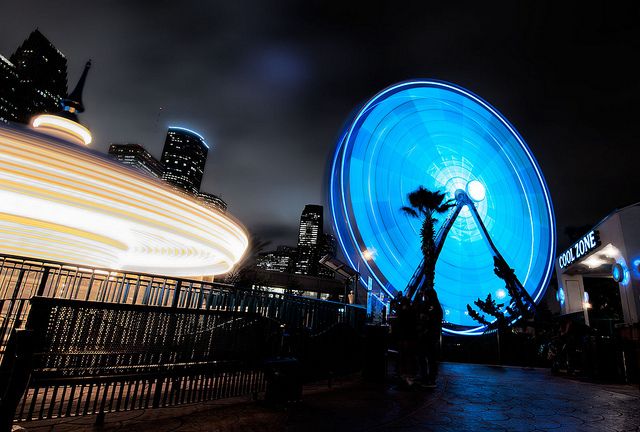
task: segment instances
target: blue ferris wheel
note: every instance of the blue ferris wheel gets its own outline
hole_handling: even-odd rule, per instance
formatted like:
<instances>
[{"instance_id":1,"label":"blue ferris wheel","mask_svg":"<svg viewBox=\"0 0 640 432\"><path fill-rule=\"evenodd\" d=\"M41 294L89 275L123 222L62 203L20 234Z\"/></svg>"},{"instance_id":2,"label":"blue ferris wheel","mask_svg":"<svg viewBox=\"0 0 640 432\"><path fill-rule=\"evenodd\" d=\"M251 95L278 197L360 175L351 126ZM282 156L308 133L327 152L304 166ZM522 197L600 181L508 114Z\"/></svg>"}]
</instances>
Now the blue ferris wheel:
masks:
<instances>
[{"instance_id":1,"label":"blue ferris wheel","mask_svg":"<svg viewBox=\"0 0 640 432\"><path fill-rule=\"evenodd\" d=\"M525 142L515 129L496 109L474 94L456 85L436 80L417 80L397 84L378 93L361 108L338 142L331 168L329 199L333 222L340 246L353 267L357 267L392 297L399 291L413 296L421 283L420 220L407 217L400 209L408 204L407 195L422 185L430 190L443 192L457 204L448 214L442 215L436 225L438 253L435 284L444 312L444 331L464 335L479 335L486 329L468 317L466 305L490 294L500 302L507 294L504 281L495 275L496 262L513 269L518 288L530 302L538 302L544 293L552 274L556 246L554 213L549 192L539 166ZM375 258L367 261L365 251L375 250Z\"/></svg>"}]
</instances>

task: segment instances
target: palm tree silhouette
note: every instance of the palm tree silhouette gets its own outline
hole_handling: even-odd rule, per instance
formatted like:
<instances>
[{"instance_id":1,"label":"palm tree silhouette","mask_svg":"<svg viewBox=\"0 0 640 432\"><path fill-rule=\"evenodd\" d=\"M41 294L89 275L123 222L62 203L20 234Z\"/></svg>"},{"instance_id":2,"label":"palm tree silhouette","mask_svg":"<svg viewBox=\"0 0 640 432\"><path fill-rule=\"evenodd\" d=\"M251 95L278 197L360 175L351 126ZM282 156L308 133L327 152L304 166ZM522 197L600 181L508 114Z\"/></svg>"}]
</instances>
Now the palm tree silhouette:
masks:
<instances>
[{"instance_id":1,"label":"palm tree silhouette","mask_svg":"<svg viewBox=\"0 0 640 432\"><path fill-rule=\"evenodd\" d=\"M445 193L437 191L434 192L427 189L423 186L419 186L416 190L407 195L410 205L402 207L401 211L407 215L418 219L422 219L422 226L420 231L421 243L421 249L424 260L425 289L428 290L434 287L436 259L435 226L437 220L434 215L443 213L456 205L453 199L445 201Z\"/></svg>"}]
</instances>

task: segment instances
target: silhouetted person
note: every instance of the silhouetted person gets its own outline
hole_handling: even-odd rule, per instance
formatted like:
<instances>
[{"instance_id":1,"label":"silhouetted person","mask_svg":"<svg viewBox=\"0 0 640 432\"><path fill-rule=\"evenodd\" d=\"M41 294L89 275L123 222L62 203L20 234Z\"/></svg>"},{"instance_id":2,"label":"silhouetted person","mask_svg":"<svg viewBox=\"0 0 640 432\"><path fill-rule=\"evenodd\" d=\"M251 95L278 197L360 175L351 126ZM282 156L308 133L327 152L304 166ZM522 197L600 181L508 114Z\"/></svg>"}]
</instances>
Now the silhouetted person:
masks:
<instances>
[{"instance_id":1,"label":"silhouetted person","mask_svg":"<svg viewBox=\"0 0 640 432\"><path fill-rule=\"evenodd\" d=\"M583 374L588 366L588 360L585 352L589 343L589 337L592 332L590 327L583 323L568 319L561 330L561 339L564 343L564 354L566 363L567 373L572 374L576 373L576 369L580 370Z\"/></svg>"},{"instance_id":2,"label":"silhouetted person","mask_svg":"<svg viewBox=\"0 0 640 432\"><path fill-rule=\"evenodd\" d=\"M416 366L417 326L415 309L408 298L399 292L393 302L393 307L396 312L396 316L393 328L398 345L398 374L403 382L403 384L412 385L415 374Z\"/></svg>"},{"instance_id":3,"label":"silhouetted person","mask_svg":"<svg viewBox=\"0 0 640 432\"><path fill-rule=\"evenodd\" d=\"M427 290L416 304L418 311L418 358L420 369L420 380L422 384L428 387L435 387L439 369L439 352L442 327L443 311L435 290L432 288Z\"/></svg>"}]
</instances>

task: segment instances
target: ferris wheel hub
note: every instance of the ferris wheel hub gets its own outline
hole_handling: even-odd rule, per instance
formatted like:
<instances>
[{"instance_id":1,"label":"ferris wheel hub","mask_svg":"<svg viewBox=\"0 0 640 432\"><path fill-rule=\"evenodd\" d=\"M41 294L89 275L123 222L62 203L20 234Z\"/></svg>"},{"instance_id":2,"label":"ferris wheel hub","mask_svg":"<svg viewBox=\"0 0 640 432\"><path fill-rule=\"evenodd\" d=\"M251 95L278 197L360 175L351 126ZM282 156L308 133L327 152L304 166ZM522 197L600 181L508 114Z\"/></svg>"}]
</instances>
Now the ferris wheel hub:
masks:
<instances>
[{"instance_id":1,"label":"ferris wheel hub","mask_svg":"<svg viewBox=\"0 0 640 432\"><path fill-rule=\"evenodd\" d=\"M476 180L472 180L467 183L466 188L467 195L475 202L480 202L486 198L486 190L484 186L480 181Z\"/></svg>"}]
</instances>

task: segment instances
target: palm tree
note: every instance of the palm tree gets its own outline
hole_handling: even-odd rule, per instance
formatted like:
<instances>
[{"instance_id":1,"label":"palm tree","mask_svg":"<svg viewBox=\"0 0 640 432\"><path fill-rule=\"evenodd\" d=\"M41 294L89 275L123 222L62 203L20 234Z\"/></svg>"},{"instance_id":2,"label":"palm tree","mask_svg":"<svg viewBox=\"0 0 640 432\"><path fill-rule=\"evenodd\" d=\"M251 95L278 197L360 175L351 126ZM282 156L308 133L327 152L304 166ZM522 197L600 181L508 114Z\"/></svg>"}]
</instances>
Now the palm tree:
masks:
<instances>
[{"instance_id":1,"label":"palm tree","mask_svg":"<svg viewBox=\"0 0 640 432\"><path fill-rule=\"evenodd\" d=\"M408 194L408 199L411 207L405 206L401 208L402 212L411 217L422 219L422 226L420 231L421 243L421 249L424 260L424 270L426 289L428 290L434 287L436 256L435 233L436 214L442 214L455 205L454 200L449 200L445 201L445 194L438 191L434 192L427 189L423 186L419 186L416 190Z\"/></svg>"}]
</instances>

